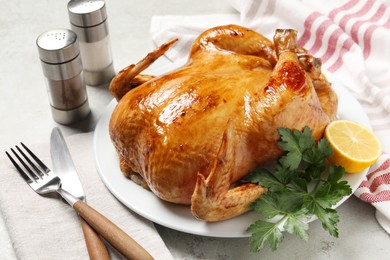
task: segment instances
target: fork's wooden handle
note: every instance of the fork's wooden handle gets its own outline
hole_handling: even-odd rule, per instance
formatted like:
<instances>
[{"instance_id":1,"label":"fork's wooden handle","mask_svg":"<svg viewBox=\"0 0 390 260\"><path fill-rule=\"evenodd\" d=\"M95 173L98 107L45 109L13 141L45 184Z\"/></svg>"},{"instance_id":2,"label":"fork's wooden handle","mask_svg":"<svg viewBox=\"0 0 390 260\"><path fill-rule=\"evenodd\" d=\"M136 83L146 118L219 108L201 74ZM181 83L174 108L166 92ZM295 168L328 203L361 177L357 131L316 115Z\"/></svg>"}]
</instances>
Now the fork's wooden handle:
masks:
<instances>
[{"instance_id":1,"label":"fork's wooden handle","mask_svg":"<svg viewBox=\"0 0 390 260\"><path fill-rule=\"evenodd\" d=\"M99 235L93 229L80 215L79 217L80 221L85 239L86 244L89 256L91 260L109 260L110 258L109 254L105 245L103 241Z\"/></svg>"},{"instance_id":2,"label":"fork's wooden handle","mask_svg":"<svg viewBox=\"0 0 390 260\"><path fill-rule=\"evenodd\" d=\"M124 256L129 259L153 259L153 257L142 247L122 230L104 216L91 207L82 201L80 200L73 204L73 208L85 219L88 224L92 226L94 230L98 233Z\"/></svg>"}]
</instances>

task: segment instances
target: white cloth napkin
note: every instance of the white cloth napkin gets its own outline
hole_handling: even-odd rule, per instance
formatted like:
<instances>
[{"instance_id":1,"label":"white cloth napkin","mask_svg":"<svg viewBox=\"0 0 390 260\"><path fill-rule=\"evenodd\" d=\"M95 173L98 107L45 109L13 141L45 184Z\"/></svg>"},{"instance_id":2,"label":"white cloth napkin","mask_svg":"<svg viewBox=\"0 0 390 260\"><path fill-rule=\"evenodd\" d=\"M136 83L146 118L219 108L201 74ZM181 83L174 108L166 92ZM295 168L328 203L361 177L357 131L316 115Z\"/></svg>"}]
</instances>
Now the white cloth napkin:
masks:
<instances>
[{"instance_id":1,"label":"white cloth napkin","mask_svg":"<svg viewBox=\"0 0 390 260\"><path fill-rule=\"evenodd\" d=\"M179 42L166 53L167 57L173 61L187 58L191 44L200 33L211 27L230 23L237 24L250 28L272 39L276 28L296 28L299 33L299 44L309 50L313 55L322 59L324 71L339 81L359 100L370 120L373 129L380 139L385 151L390 151L390 19L389 1L361 0L330 0L326 1L296 0L283 1L279 0L229 0L230 4L238 11L231 14L221 14L202 16L156 16L152 18L151 33L155 44L159 45L173 38L178 38ZM385 153L370 169L366 179L354 194L375 206L377 210L377 220L389 234L390 232L390 166L389 155Z\"/></svg>"},{"instance_id":2,"label":"white cloth napkin","mask_svg":"<svg viewBox=\"0 0 390 260\"><path fill-rule=\"evenodd\" d=\"M37 194L27 185L2 151L0 158L0 207L17 259L89 259L80 223L75 211L58 197L45 198ZM88 204L95 208L122 229L140 244L156 259L174 259L152 223L132 212L115 198L104 185L101 181L95 166L93 147L93 133L75 135L67 138L67 143L84 189ZM51 167L50 151L49 144L44 143L34 145L26 144L47 166ZM118 252L108 246L112 259L122 259Z\"/></svg>"}]
</instances>

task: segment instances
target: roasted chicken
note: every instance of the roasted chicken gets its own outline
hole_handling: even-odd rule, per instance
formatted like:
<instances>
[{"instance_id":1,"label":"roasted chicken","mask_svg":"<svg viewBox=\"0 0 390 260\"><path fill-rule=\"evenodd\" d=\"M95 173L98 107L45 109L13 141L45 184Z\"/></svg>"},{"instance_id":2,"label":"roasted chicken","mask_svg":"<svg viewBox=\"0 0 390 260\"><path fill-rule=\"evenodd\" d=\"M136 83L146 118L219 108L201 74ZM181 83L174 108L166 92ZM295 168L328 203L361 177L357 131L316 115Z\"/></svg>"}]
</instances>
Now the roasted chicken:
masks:
<instances>
[{"instance_id":1,"label":"roasted chicken","mask_svg":"<svg viewBox=\"0 0 390 260\"><path fill-rule=\"evenodd\" d=\"M321 61L313 57L297 45L297 31L290 29L276 30L273 42L253 31L236 25L226 25L207 30L196 39L192 46L187 63L181 68L157 77L139 74L155 60L166 52L176 40L166 43L147 55L143 60L122 70L111 82L110 90L118 102L110 120L109 129L110 136L119 156L120 167L124 174L165 201L182 204L190 204L193 215L205 221L217 221L234 217L247 211L250 204L265 192L266 188L254 184L237 182L257 167L276 159L282 153L277 144L279 137L277 129L283 127L298 129L309 126L317 139L321 137L327 124L336 117L337 97L321 71Z\"/></svg>"}]
</instances>

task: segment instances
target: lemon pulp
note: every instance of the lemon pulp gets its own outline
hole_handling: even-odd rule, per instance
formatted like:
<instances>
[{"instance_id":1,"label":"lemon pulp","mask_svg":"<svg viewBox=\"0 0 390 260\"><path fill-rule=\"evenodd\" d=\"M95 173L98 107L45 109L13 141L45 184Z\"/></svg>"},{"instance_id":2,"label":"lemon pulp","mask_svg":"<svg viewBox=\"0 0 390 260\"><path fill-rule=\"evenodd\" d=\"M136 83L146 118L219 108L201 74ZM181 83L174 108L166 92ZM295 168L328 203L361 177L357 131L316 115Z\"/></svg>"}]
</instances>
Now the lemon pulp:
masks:
<instances>
[{"instance_id":1,"label":"lemon pulp","mask_svg":"<svg viewBox=\"0 0 390 260\"><path fill-rule=\"evenodd\" d=\"M355 122L344 120L338 120L330 123L325 130L325 137L330 143L334 153L329 157L329 161L335 165L339 165L344 167L346 171L352 173L359 172L370 166L376 162L382 152L382 148L379 140L372 131L361 125Z\"/></svg>"}]
</instances>

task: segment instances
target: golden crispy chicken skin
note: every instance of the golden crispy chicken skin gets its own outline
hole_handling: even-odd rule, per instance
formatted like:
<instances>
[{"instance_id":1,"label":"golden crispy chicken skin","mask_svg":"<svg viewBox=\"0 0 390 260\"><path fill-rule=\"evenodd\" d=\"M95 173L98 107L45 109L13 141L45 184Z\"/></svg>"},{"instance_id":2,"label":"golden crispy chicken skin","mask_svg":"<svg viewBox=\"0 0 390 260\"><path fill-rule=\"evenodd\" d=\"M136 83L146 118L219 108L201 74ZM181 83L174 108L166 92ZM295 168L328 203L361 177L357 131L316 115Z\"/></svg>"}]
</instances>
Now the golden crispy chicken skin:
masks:
<instances>
[{"instance_id":1,"label":"golden crispy chicken skin","mask_svg":"<svg viewBox=\"0 0 390 260\"><path fill-rule=\"evenodd\" d=\"M263 187L252 184L233 185L252 170L280 156L282 151L277 147L278 134L277 129L283 127L298 129L309 126L317 139L321 137L325 127L335 116L337 108L337 98L330 85L321 72L321 62L297 46L297 34L295 30L276 30L273 42L253 31L236 25L228 25L209 29L199 36L193 44L188 61L183 67L157 77L139 74L174 44L175 40L168 42L149 54L140 62L121 71L111 82L110 89L118 101L111 118L109 126L110 136L119 156L121 169L125 175L151 191L161 199L174 203L191 204L192 213L197 217L206 221L217 221L234 217L247 211L249 205L267 190Z\"/></svg>"}]
</instances>

